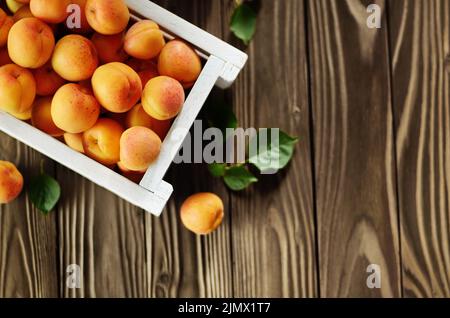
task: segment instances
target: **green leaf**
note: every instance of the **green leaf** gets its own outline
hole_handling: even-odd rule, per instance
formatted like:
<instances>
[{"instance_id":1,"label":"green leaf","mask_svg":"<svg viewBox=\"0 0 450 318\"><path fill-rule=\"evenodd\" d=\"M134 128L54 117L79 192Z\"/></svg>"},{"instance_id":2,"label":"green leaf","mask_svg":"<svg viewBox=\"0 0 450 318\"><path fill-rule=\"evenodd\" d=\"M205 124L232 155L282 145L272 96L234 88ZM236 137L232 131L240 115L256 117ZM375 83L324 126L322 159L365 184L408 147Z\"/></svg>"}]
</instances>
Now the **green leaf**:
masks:
<instances>
[{"instance_id":1,"label":"green leaf","mask_svg":"<svg viewBox=\"0 0 450 318\"><path fill-rule=\"evenodd\" d=\"M247 46L253 37L256 30L256 26L257 16L256 12L248 5L244 3L240 4L242 5L237 6L232 16L230 26L231 30L237 38L241 39Z\"/></svg>"},{"instance_id":2,"label":"green leaf","mask_svg":"<svg viewBox=\"0 0 450 318\"><path fill-rule=\"evenodd\" d=\"M231 107L227 105L223 99L214 96L209 98L206 104L205 111L205 116L209 127L219 128L223 132L224 136L227 128L237 128L238 122L236 116L233 111Z\"/></svg>"},{"instance_id":3,"label":"green leaf","mask_svg":"<svg viewBox=\"0 0 450 318\"><path fill-rule=\"evenodd\" d=\"M211 174L215 177L222 177L225 175L226 171L227 165L222 163L214 163L208 165L208 168Z\"/></svg>"},{"instance_id":4,"label":"green leaf","mask_svg":"<svg viewBox=\"0 0 450 318\"><path fill-rule=\"evenodd\" d=\"M277 144L276 140L272 140L272 132L277 133L272 129L267 129L265 130L260 130L257 136L250 141L250 145L249 162L256 166L263 174L272 174L286 167L292 158L297 141L298 143L298 138L291 137L279 129L279 141ZM252 149L258 150L252 153Z\"/></svg>"},{"instance_id":5,"label":"green leaf","mask_svg":"<svg viewBox=\"0 0 450 318\"><path fill-rule=\"evenodd\" d=\"M44 173L32 179L29 186L28 191L29 196L35 207L45 214L48 214L55 206L59 200L61 193L60 186L56 180L49 176Z\"/></svg>"},{"instance_id":6,"label":"green leaf","mask_svg":"<svg viewBox=\"0 0 450 318\"><path fill-rule=\"evenodd\" d=\"M245 189L253 183L257 182L259 180L244 166L235 166L226 170L224 178L225 183L231 190L236 191L240 191Z\"/></svg>"}]
</instances>

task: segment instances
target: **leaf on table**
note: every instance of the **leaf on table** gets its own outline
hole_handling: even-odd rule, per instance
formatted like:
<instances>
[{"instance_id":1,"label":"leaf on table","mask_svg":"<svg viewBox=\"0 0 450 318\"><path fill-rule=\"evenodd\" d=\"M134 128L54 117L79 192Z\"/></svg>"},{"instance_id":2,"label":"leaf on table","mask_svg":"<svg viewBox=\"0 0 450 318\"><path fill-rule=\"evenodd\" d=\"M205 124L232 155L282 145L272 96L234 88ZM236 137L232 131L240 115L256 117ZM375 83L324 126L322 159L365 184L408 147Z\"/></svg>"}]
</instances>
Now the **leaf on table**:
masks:
<instances>
[{"instance_id":1,"label":"leaf on table","mask_svg":"<svg viewBox=\"0 0 450 318\"><path fill-rule=\"evenodd\" d=\"M227 165L223 163L214 163L208 165L208 169L213 176L216 177L222 177L225 175L227 167Z\"/></svg>"},{"instance_id":2,"label":"leaf on table","mask_svg":"<svg viewBox=\"0 0 450 318\"><path fill-rule=\"evenodd\" d=\"M61 190L60 186L56 180L44 173L32 179L29 186L28 191L29 196L35 207L45 214L48 214L56 205L59 200L61 194Z\"/></svg>"},{"instance_id":3,"label":"leaf on table","mask_svg":"<svg viewBox=\"0 0 450 318\"><path fill-rule=\"evenodd\" d=\"M224 177L224 182L231 190L236 191L240 191L245 189L253 183L257 182L259 180L244 166L235 166L226 170Z\"/></svg>"},{"instance_id":4,"label":"leaf on table","mask_svg":"<svg viewBox=\"0 0 450 318\"><path fill-rule=\"evenodd\" d=\"M298 142L298 138L292 137L280 130L269 129L265 129L259 131L258 135L251 140L249 145L250 149L253 149L257 151L249 151L249 162L257 167L262 174L274 173L286 167L292 158L294 152L295 146ZM277 131L279 133L278 142L274 139L272 141L272 135L276 136Z\"/></svg>"},{"instance_id":5,"label":"leaf on table","mask_svg":"<svg viewBox=\"0 0 450 318\"><path fill-rule=\"evenodd\" d=\"M236 7L231 19L230 28L237 38L241 39L247 46L253 37L255 33L256 29L257 13L248 5L243 3Z\"/></svg>"}]
</instances>

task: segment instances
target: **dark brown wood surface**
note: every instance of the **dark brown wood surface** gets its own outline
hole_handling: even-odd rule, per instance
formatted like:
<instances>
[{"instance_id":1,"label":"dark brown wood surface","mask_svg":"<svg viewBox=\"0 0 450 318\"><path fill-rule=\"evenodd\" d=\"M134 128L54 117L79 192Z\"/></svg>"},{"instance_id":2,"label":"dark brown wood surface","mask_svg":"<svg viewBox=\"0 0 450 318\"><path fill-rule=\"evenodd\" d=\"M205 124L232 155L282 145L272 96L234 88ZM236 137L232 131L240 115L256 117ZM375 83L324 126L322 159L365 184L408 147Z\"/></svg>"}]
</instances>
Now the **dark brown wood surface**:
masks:
<instances>
[{"instance_id":1,"label":"dark brown wood surface","mask_svg":"<svg viewBox=\"0 0 450 318\"><path fill-rule=\"evenodd\" d=\"M64 194L55 211L46 217L34 209L25 192L13 204L0 206L0 297L393 297L450 297L450 215L449 208L450 124L450 2L446 0L259 0L257 34L246 48L230 34L229 23L235 0L157 0L159 4L215 35L245 50L250 56L248 64L233 87L226 91L218 91L235 110L241 127L278 127L300 138L294 158L288 168L276 176L263 176L258 184L241 193L232 193L221 182L211 177L205 165L173 165L166 178L176 190L160 219L151 216L46 158L45 170L60 181ZM212 235L198 238L182 227L178 213L180 205L188 195L202 191L211 191L221 196L226 207L224 224ZM28 179L38 172L43 156L0 132L0 159L15 162ZM72 264L81 265L83 274L81 289L67 289L67 267ZM381 29L368 29L366 7L374 2L382 11ZM369 289L366 283L369 264L378 264L381 270L381 288Z\"/></svg>"}]
</instances>

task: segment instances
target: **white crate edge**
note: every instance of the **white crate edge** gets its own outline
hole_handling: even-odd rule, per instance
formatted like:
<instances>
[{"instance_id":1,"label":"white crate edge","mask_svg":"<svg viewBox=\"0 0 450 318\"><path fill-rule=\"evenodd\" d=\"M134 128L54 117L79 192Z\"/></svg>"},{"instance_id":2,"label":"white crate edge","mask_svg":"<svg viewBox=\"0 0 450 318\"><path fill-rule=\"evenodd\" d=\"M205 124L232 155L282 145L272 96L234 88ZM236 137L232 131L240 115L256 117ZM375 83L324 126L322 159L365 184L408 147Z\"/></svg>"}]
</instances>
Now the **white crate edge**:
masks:
<instances>
[{"instance_id":1,"label":"white crate edge","mask_svg":"<svg viewBox=\"0 0 450 318\"><path fill-rule=\"evenodd\" d=\"M188 96L181 112L176 119L162 145L161 153L157 161L150 167L139 185L132 182L114 171L71 149L61 142L29 125L5 113L0 110L0 130L86 178L131 203L159 217L173 192L173 186L162 180L172 163L189 131L214 85L224 88L230 86L246 63L248 56L232 46L190 23L162 8L150 1L134 0L125 0L129 8L143 17L155 21L172 34L191 43L209 56L200 76Z\"/></svg>"}]
</instances>

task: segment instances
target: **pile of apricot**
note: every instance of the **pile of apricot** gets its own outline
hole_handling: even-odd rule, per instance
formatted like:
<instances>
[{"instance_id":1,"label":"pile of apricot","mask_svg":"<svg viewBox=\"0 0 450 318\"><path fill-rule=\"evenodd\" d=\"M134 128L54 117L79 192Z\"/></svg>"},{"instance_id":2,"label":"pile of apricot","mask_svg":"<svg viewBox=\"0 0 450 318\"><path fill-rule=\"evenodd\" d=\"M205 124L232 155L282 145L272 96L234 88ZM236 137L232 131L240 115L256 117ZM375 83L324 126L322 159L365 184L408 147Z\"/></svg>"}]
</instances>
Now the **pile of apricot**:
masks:
<instances>
[{"instance_id":1,"label":"pile of apricot","mask_svg":"<svg viewBox=\"0 0 450 318\"><path fill-rule=\"evenodd\" d=\"M11 9L16 11L12 17L0 9L0 109L21 120L28 121L36 128L65 142L68 146L113 169L117 169L134 181L139 182L146 170L159 157L162 141L166 136L174 119L180 112L185 101L186 90L192 87L202 70L201 59L193 48L183 41L178 39L167 41L162 30L155 22L148 20L131 22L129 9L123 0L8 0ZM78 4L81 24L74 28L70 8Z\"/></svg>"}]
</instances>

